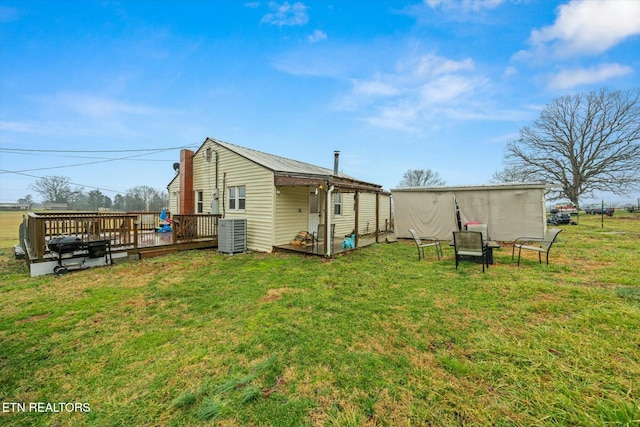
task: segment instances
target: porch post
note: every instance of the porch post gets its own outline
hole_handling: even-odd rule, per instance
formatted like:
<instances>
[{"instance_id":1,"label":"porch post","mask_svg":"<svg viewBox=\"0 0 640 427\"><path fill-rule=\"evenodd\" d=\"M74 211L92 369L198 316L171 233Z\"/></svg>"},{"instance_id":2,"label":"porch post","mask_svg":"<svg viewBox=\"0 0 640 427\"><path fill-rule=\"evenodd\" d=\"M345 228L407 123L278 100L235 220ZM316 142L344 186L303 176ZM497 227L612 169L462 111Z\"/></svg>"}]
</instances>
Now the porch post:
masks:
<instances>
[{"instance_id":1,"label":"porch post","mask_svg":"<svg viewBox=\"0 0 640 427\"><path fill-rule=\"evenodd\" d=\"M354 240L354 247L358 248L359 234L358 232L359 228L359 208L360 194L359 190L356 190L354 198L355 208L355 224L354 231L355 235Z\"/></svg>"},{"instance_id":2,"label":"porch post","mask_svg":"<svg viewBox=\"0 0 640 427\"><path fill-rule=\"evenodd\" d=\"M326 200L325 217L324 237L325 241L324 250L324 257L331 257L332 252L331 231L331 209L332 199L331 197L335 187L327 181L327 186L325 200Z\"/></svg>"},{"instance_id":3,"label":"porch post","mask_svg":"<svg viewBox=\"0 0 640 427\"><path fill-rule=\"evenodd\" d=\"M330 234L328 228L328 220L330 201L329 192L328 190L329 184L328 182L324 185L327 187L323 189L325 206L323 222L324 224L323 230L324 248L323 247L324 252L323 254L326 258L327 254L327 239Z\"/></svg>"},{"instance_id":4,"label":"porch post","mask_svg":"<svg viewBox=\"0 0 640 427\"><path fill-rule=\"evenodd\" d=\"M380 230L379 226L380 220L379 222L380 215L379 211L380 207L380 194L381 193L377 192L375 193L376 197L376 211L375 216L376 220L375 233L375 240L377 244L379 241L379 234Z\"/></svg>"}]
</instances>

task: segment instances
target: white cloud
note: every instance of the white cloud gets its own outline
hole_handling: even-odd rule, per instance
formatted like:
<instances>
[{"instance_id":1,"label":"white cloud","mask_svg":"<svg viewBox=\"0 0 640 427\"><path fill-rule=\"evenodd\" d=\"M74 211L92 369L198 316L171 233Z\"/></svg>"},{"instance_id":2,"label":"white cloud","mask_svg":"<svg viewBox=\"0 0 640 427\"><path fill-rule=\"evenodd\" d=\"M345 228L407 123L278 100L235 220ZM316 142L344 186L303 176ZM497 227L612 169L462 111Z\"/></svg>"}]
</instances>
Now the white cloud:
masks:
<instances>
[{"instance_id":1,"label":"white cloud","mask_svg":"<svg viewBox=\"0 0 640 427\"><path fill-rule=\"evenodd\" d=\"M244 4L245 7L250 8L258 8L260 6L260 2L254 1L252 2L248 2Z\"/></svg>"},{"instance_id":2,"label":"white cloud","mask_svg":"<svg viewBox=\"0 0 640 427\"><path fill-rule=\"evenodd\" d=\"M285 1L284 3L278 4L274 2L270 2L269 7L274 11L263 16L261 22L264 23L280 26L294 26L303 25L308 22L307 6L300 2L297 2L292 5Z\"/></svg>"},{"instance_id":3,"label":"white cloud","mask_svg":"<svg viewBox=\"0 0 640 427\"><path fill-rule=\"evenodd\" d=\"M398 130L408 132L412 132L418 129L415 125L419 111L417 107L408 102L404 102L390 107L380 107L376 112L377 114L370 115L364 119L365 122L375 127L394 130Z\"/></svg>"},{"instance_id":4,"label":"white cloud","mask_svg":"<svg viewBox=\"0 0 640 427\"><path fill-rule=\"evenodd\" d=\"M0 133L6 133L8 138L14 138L18 141L32 136L51 141L71 141L78 138L85 139L90 138L103 141L133 141L139 143L154 134L170 135L175 129L182 129L181 138L185 133L184 120L180 111L144 104L138 104L90 93L69 93L32 97L34 102L30 112L30 117L19 120L0 120Z\"/></svg>"},{"instance_id":5,"label":"white cloud","mask_svg":"<svg viewBox=\"0 0 640 427\"><path fill-rule=\"evenodd\" d=\"M514 75L518 74L518 70L516 67L512 66L507 66L504 71L503 76L506 78L508 78Z\"/></svg>"},{"instance_id":6,"label":"white cloud","mask_svg":"<svg viewBox=\"0 0 640 427\"><path fill-rule=\"evenodd\" d=\"M549 80L548 85L549 89L556 90L564 90L573 88L579 86L603 82L610 79L627 75L633 73L633 69L631 67L615 64L602 64L598 66L589 68L563 70L555 75Z\"/></svg>"},{"instance_id":7,"label":"white cloud","mask_svg":"<svg viewBox=\"0 0 640 427\"><path fill-rule=\"evenodd\" d=\"M308 40L312 43L314 43L325 40L327 39L327 35L324 31L317 29L312 33L312 34L308 36Z\"/></svg>"},{"instance_id":8,"label":"white cloud","mask_svg":"<svg viewBox=\"0 0 640 427\"><path fill-rule=\"evenodd\" d=\"M391 96L395 95L399 92L397 88L390 84L379 81L371 80L373 81L362 81L354 79L352 80L353 86L353 92L359 95L368 96Z\"/></svg>"},{"instance_id":9,"label":"white cloud","mask_svg":"<svg viewBox=\"0 0 640 427\"><path fill-rule=\"evenodd\" d=\"M464 99L464 95L473 92L479 80L463 76L450 74L438 78L425 83L420 89L421 102L426 106L431 106L435 104L455 103L458 99Z\"/></svg>"},{"instance_id":10,"label":"white cloud","mask_svg":"<svg viewBox=\"0 0 640 427\"><path fill-rule=\"evenodd\" d=\"M640 2L636 0L573 0L568 3L559 7L556 21L553 25L532 31L530 41L533 47L534 53L540 54L548 50L557 55L564 57L579 54L599 54L609 49L629 37L640 35Z\"/></svg>"},{"instance_id":11,"label":"white cloud","mask_svg":"<svg viewBox=\"0 0 640 427\"><path fill-rule=\"evenodd\" d=\"M41 128L36 124L32 122L5 121L0 120L0 130L7 132L33 133L41 132Z\"/></svg>"},{"instance_id":12,"label":"white cloud","mask_svg":"<svg viewBox=\"0 0 640 427\"><path fill-rule=\"evenodd\" d=\"M377 127L399 130L412 131L423 127L426 122L436 123L439 118L478 117L487 118L487 114L468 111L478 109L477 103L473 102L474 96L487 85L488 79L475 74L475 63L469 57L458 61L432 54L427 54L401 59L392 70L386 73L378 73L368 78L352 79L352 90L335 104L337 108L360 112L366 116L365 121Z\"/></svg>"},{"instance_id":13,"label":"white cloud","mask_svg":"<svg viewBox=\"0 0 640 427\"><path fill-rule=\"evenodd\" d=\"M50 104L68 108L84 116L99 117L111 116L120 114L133 115L151 115L166 111L162 109L140 104L135 104L116 100L96 95L86 94L64 93L44 100Z\"/></svg>"},{"instance_id":14,"label":"white cloud","mask_svg":"<svg viewBox=\"0 0 640 427\"><path fill-rule=\"evenodd\" d=\"M456 61L433 55L424 55L419 58L417 65L415 68L415 73L420 76L426 76L430 77L444 75L454 73L459 71L472 70L474 69L475 65L472 59L468 58L461 61Z\"/></svg>"},{"instance_id":15,"label":"white cloud","mask_svg":"<svg viewBox=\"0 0 640 427\"><path fill-rule=\"evenodd\" d=\"M483 9L493 9L505 1L506 0L461 0L424 0L425 4L432 8L441 7L444 9L458 9L476 11Z\"/></svg>"}]
</instances>

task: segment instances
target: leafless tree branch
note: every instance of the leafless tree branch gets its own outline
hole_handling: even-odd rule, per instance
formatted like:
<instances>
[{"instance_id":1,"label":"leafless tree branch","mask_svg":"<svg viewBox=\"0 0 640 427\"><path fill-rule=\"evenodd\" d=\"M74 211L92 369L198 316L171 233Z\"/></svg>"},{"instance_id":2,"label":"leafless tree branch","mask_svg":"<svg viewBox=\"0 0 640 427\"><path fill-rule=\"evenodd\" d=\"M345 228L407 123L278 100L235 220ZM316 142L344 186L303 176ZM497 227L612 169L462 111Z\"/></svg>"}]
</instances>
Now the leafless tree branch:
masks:
<instances>
[{"instance_id":1,"label":"leafless tree branch","mask_svg":"<svg viewBox=\"0 0 640 427\"><path fill-rule=\"evenodd\" d=\"M527 181L540 181L560 185L556 196L566 198L577 204L580 197L591 195L596 191L608 191L618 194L626 194L640 186L640 88L624 91L610 91L603 89L597 92L560 97L545 107L532 126L521 129L519 139L508 143L505 155L506 171L510 169L515 171L520 170Z\"/></svg>"}]
</instances>

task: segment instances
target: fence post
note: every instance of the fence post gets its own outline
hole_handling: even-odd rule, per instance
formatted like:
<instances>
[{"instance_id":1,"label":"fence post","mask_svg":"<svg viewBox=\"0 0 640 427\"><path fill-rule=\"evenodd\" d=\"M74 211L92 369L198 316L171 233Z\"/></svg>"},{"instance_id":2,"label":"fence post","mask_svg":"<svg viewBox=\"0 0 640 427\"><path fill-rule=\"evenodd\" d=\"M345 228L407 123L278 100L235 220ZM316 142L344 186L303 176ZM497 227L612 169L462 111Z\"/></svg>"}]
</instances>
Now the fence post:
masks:
<instances>
[{"instance_id":1,"label":"fence post","mask_svg":"<svg viewBox=\"0 0 640 427\"><path fill-rule=\"evenodd\" d=\"M180 226L180 219L177 214L173 216L172 235L172 244L176 244L177 242L178 230Z\"/></svg>"},{"instance_id":2,"label":"fence post","mask_svg":"<svg viewBox=\"0 0 640 427\"><path fill-rule=\"evenodd\" d=\"M138 249L138 223L137 221L133 221L134 240L133 245L134 243L134 249Z\"/></svg>"},{"instance_id":3,"label":"fence post","mask_svg":"<svg viewBox=\"0 0 640 427\"><path fill-rule=\"evenodd\" d=\"M35 243L36 257L40 260L44 258L44 254L46 250L45 245L45 229L46 224L44 219L38 219L36 223L36 234L37 238Z\"/></svg>"}]
</instances>

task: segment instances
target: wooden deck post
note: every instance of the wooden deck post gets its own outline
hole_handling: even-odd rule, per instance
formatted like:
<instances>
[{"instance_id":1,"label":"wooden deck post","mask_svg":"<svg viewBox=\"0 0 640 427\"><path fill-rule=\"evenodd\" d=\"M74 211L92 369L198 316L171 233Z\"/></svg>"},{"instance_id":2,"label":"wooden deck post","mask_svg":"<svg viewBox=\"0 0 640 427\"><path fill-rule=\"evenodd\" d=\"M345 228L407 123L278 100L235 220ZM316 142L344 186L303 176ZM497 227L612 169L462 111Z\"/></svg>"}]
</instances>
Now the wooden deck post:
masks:
<instances>
[{"instance_id":1,"label":"wooden deck post","mask_svg":"<svg viewBox=\"0 0 640 427\"><path fill-rule=\"evenodd\" d=\"M134 243L133 241L134 249L138 249L138 221L133 221Z\"/></svg>"},{"instance_id":2,"label":"wooden deck post","mask_svg":"<svg viewBox=\"0 0 640 427\"><path fill-rule=\"evenodd\" d=\"M45 247L46 243L45 242L45 238L46 224L44 220L36 217L35 222L35 242L32 244L35 245L35 249L36 259L41 260L44 258L44 254L46 249Z\"/></svg>"}]
</instances>

